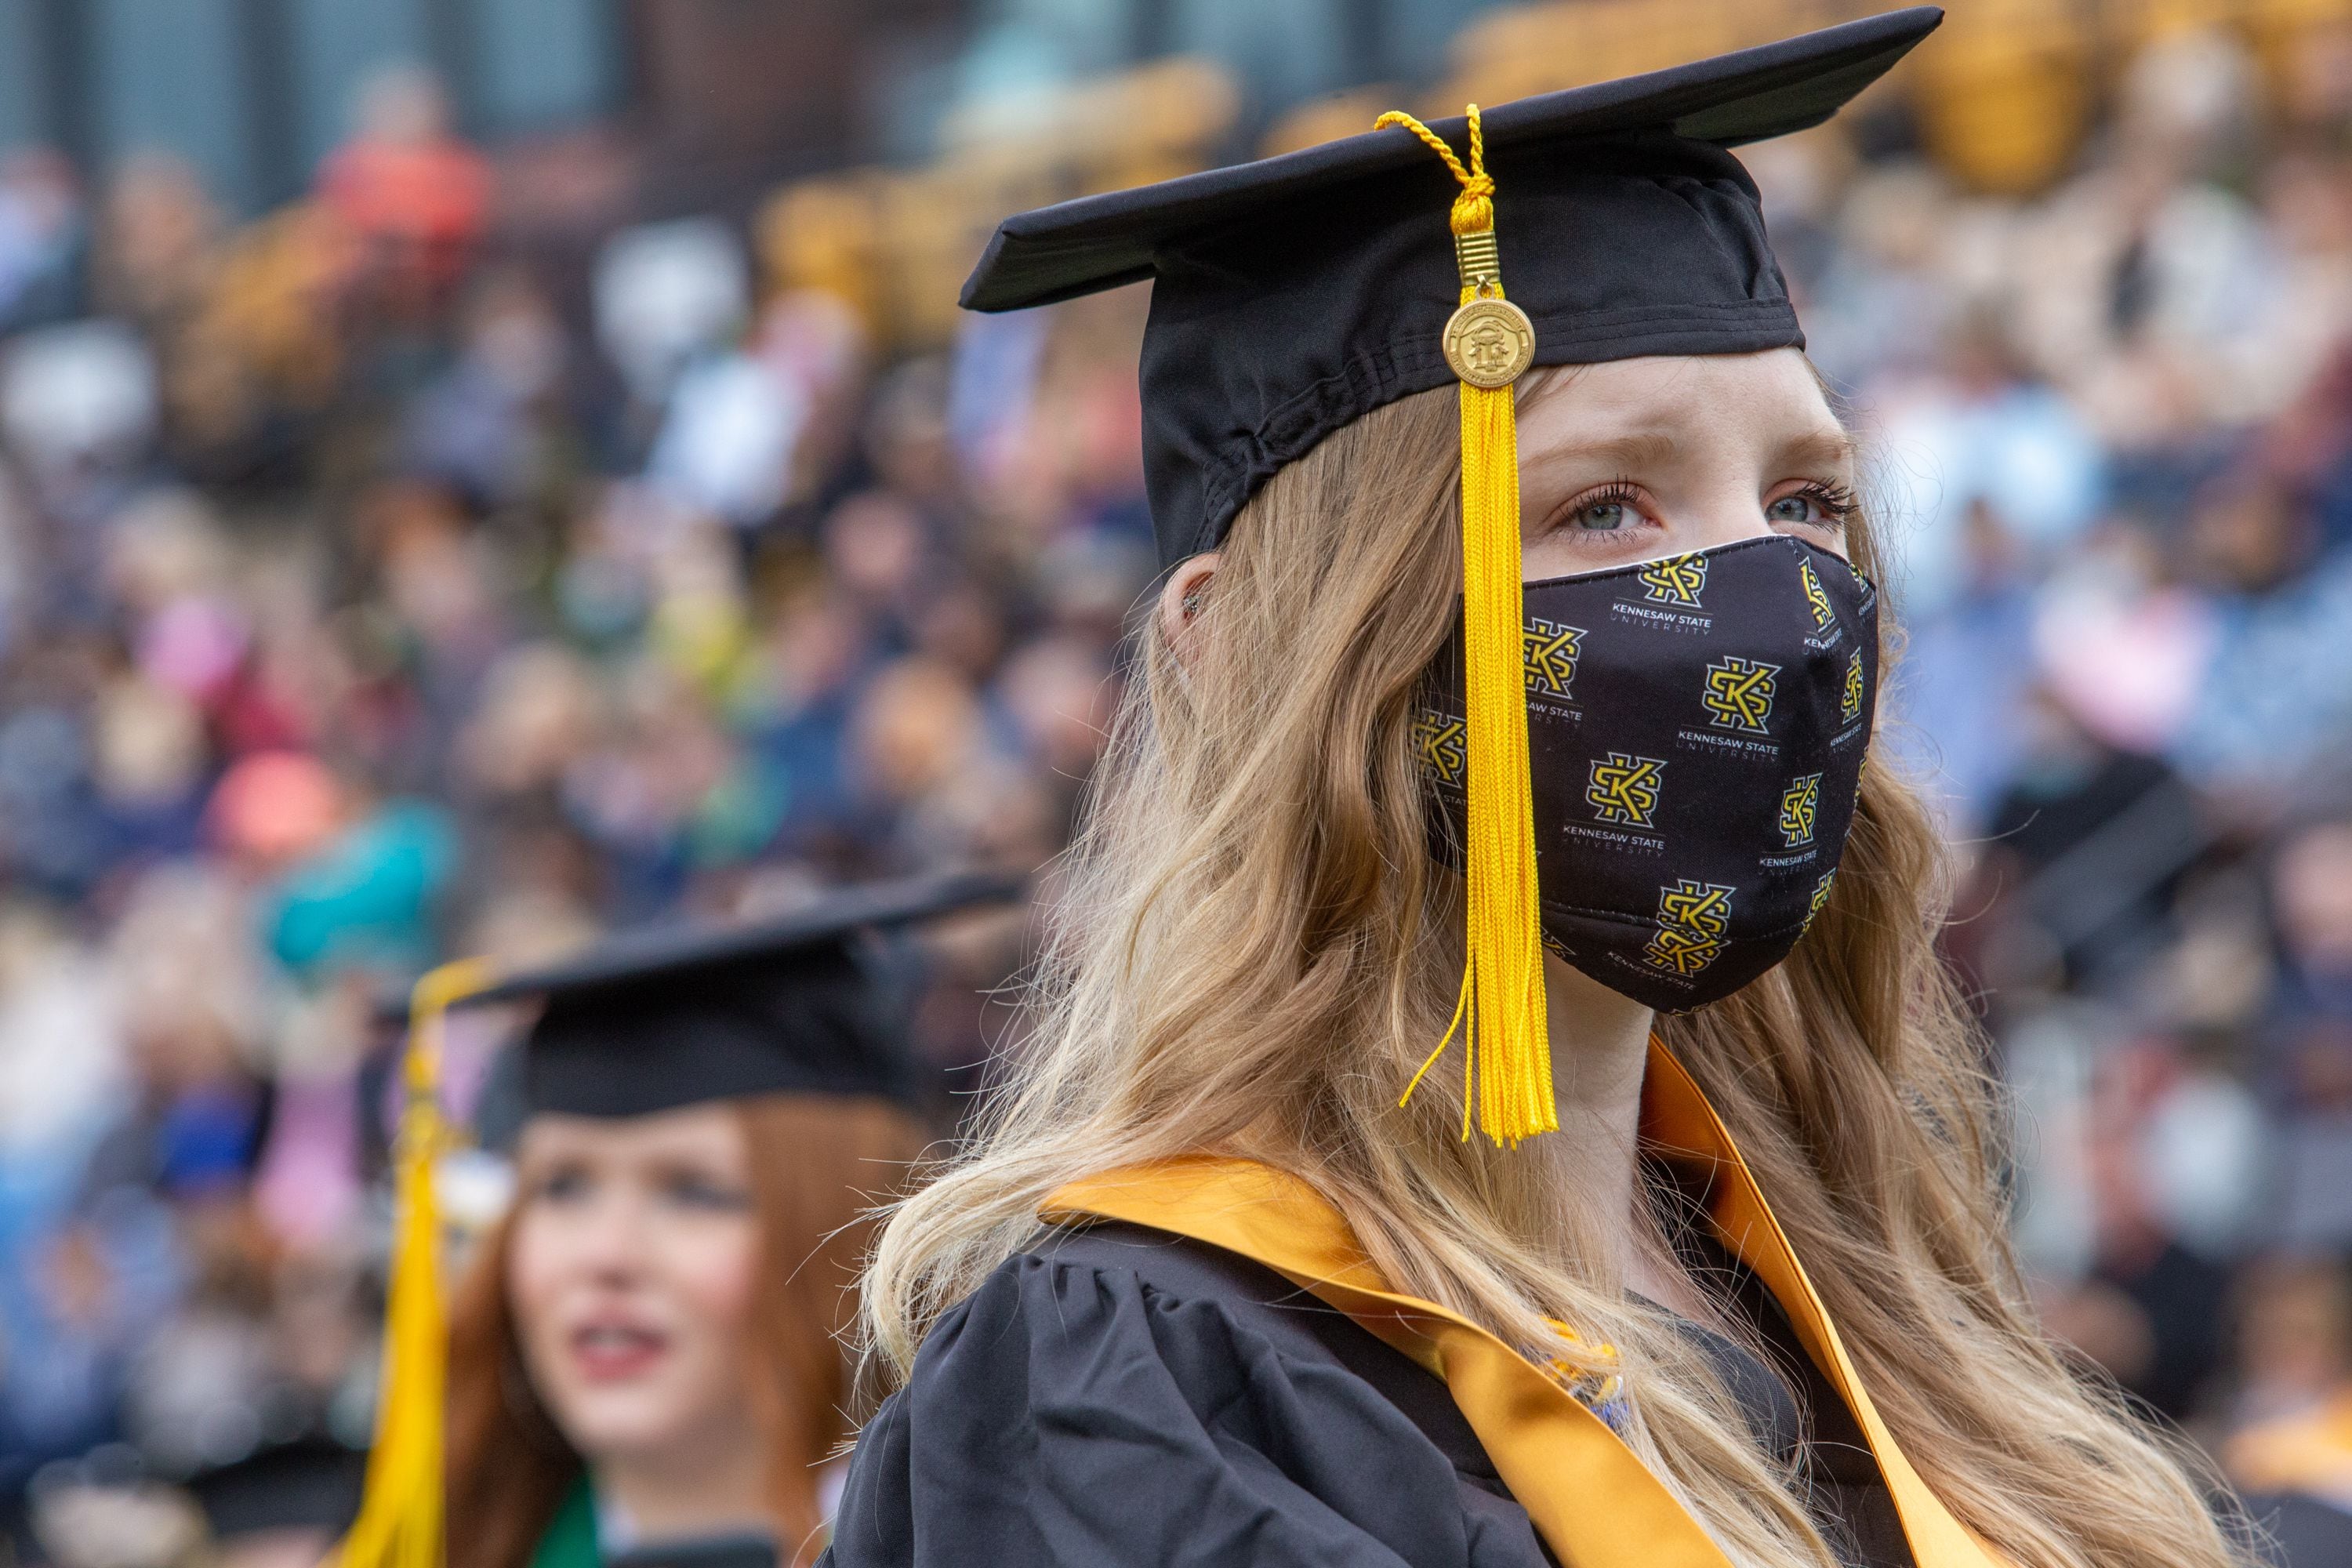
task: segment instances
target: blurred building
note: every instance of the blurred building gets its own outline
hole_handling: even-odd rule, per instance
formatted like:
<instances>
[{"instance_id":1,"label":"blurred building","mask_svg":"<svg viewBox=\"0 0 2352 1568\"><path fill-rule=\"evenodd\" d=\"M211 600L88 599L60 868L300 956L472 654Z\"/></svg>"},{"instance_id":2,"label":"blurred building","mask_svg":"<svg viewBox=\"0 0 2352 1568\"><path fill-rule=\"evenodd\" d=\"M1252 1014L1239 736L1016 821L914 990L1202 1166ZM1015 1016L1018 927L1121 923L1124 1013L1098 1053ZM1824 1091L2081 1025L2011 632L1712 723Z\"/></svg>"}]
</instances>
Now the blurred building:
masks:
<instances>
[{"instance_id":1,"label":"blurred building","mask_svg":"<svg viewBox=\"0 0 2352 1568\"><path fill-rule=\"evenodd\" d=\"M599 122L619 129L664 169L708 182L712 163L740 179L842 159L857 150L882 79L949 47L947 33L960 19L957 0L800 0L751 6L722 0L7 0L0 5L0 144L56 146L89 172L137 154L168 152L191 163L215 195L241 212L255 212L298 194L347 131L366 81L391 67L427 68L449 87L458 130L493 144L557 135Z\"/></svg>"}]
</instances>

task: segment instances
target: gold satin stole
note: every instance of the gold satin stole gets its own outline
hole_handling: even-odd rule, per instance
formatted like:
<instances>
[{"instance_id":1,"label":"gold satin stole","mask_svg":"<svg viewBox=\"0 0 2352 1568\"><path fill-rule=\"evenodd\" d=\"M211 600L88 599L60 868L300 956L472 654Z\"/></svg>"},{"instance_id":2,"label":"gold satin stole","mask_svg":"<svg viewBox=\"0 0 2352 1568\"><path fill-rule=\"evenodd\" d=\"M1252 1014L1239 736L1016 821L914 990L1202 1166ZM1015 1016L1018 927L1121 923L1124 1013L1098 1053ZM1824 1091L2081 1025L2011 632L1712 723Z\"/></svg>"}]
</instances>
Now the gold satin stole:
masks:
<instances>
[{"instance_id":1,"label":"gold satin stole","mask_svg":"<svg viewBox=\"0 0 2352 1568\"><path fill-rule=\"evenodd\" d=\"M1254 1161L1202 1156L1102 1173L1062 1187L1040 1209L1049 1222L1098 1216L1179 1235L1248 1257L1294 1282L1441 1378L1508 1488L1551 1550L1570 1568L1729 1568L1724 1553L1610 1427L1549 1373L1486 1330L1438 1305L1391 1290L1337 1211L1303 1180ZM1899 1515L1917 1568L2008 1568L2003 1560L1951 1514L1913 1468L1878 1415L1822 1304L1720 1120L1683 1067L1653 1038L1641 1112L1645 1142L1669 1160L1709 1168L1709 1218L1717 1238L1773 1293L1807 1352L1864 1432Z\"/></svg>"}]
</instances>

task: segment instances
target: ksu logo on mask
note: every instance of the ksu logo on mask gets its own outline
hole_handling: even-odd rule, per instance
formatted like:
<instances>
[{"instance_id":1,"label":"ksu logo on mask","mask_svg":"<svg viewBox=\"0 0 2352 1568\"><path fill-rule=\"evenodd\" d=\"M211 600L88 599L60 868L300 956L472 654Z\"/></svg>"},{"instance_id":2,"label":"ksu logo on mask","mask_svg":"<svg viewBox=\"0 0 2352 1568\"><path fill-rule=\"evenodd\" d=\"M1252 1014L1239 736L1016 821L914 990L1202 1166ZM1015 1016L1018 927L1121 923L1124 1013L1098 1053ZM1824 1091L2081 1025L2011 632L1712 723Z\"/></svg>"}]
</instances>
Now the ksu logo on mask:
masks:
<instances>
[{"instance_id":1,"label":"ksu logo on mask","mask_svg":"<svg viewBox=\"0 0 2352 1568\"><path fill-rule=\"evenodd\" d=\"M1753 733L1766 733L1775 695L1775 679L1780 667L1734 656L1706 667L1706 687L1701 696L1714 726Z\"/></svg>"},{"instance_id":2,"label":"ksu logo on mask","mask_svg":"<svg viewBox=\"0 0 2352 1568\"><path fill-rule=\"evenodd\" d=\"M1715 961L1723 949L1722 936L1727 925L1733 887L1683 879L1661 888L1656 930L1644 949L1644 960L1653 967L1685 977L1699 973Z\"/></svg>"},{"instance_id":3,"label":"ksu logo on mask","mask_svg":"<svg viewBox=\"0 0 2352 1568\"><path fill-rule=\"evenodd\" d=\"M1817 633L1828 630L1834 623L1834 613L1811 562L1800 559L1801 584Z\"/></svg>"},{"instance_id":4,"label":"ksu logo on mask","mask_svg":"<svg viewBox=\"0 0 2352 1568\"><path fill-rule=\"evenodd\" d=\"M1865 689L1862 653L1857 649L1850 657L1844 678L1841 706L1841 723L1851 723L1861 717Z\"/></svg>"},{"instance_id":5,"label":"ksu logo on mask","mask_svg":"<svg viewBox=\"0 0 2352 1568\"><path fill-rule=\"evenodd\" d=\"M1706 555L1695 552L1657 560L1642 568L1637 575L1647 599L1653 603L1696 608L1701 605L1700 596L1706 580L1708 563Z\"/></svg>"},{"instance_id":6,"label":"ksu logo on mask","mask_svg":"<svg viewBox=\"0 0 2352 1568\"><path fill-rule=\"evenodd\" d=\"M1416 754L1423 772L1438 784L1460 786L1466 777L1466 729L1465 721L1425 710L1416 717L1412 732Z\"/></svg>"},{"instance_id":7,"label":"ksu logo on mask","mask_svg":"<svg viewBox=\"0 0 2352 1568\"><path fill-rule=\"evenodd\" d=\"M1822 774L1817 773L1798 777L1784 791L1780 805L1779 826L1784 840L1784 847L1792 848L1811 843L1813 837Z\"/></svg>"},{"instance_id":8,"label":"ksu logo on mask","mask_svg":"<svg viewBox=\"0 0 2352 1568\"><path fill-rule=\"evenodd\" d=\"M1568 699L1577 667L1583 630L1538 618L1529 618L1523 630L1526 689L1531 695Z\"/></svg>"},{"instance_id":9,"label":"ksu logo on mask","mask_svg":"<svg viewBox=\"0 0 2352 1568\"><path fill-rule=\"evenodd\" d=\"M1664 761L1613 752L1591 763L1585 798L1601 823L1653 828Z\"/></svg>"},{"instance_id":10,"label":"ksu logo on mask","mask_svg":"<svg viewBox=\"0 0 2352 1568\"><path fill-rule=\"evenodd\" d=\"M1811 895L1808 911L1800 928L1800 939L1806 933L1825 905L1830 895L1836 873L1833 868L1819 878Z\"/></svg>"}]
</instances>

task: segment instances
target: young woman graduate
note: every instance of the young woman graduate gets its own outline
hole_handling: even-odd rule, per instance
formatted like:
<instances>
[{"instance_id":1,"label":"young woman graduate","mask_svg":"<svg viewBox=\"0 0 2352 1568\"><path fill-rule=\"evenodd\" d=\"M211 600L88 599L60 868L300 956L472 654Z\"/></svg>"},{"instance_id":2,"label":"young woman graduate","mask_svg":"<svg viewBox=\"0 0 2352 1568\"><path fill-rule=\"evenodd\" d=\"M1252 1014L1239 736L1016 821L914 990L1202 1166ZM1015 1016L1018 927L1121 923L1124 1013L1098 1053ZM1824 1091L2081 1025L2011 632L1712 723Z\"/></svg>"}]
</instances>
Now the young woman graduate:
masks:
<instances>
[{"instance_id":1,"label":"young woman graduate","mask_svg":"<svg viewBox=\"0 0 2352 1568\"><path fill-rule=\"evenodd\" d=\"M1024 215L1003 225L965 290L973 309L1013 310L1150 279L1141 376L1151 506L1170 577L1068 876L1037 1035L977 1146L890 1218L865 1287L869 1333L903 1384L862 1435L835 1527L835 1568L1168 1565L1675 1568L1725 1564L2203 1568L2234 1560L2182 1458L2070 1368L2038 1331L2002 1237L1989 1095L1973 1039L1933 951L1941 863L1928 818L1896 775L1865 766L1885 636L1849 441L1809 365L1750 182L1727 147L1821 122L1929 33L1940 14L1913 9L1698 63L1423 125L1407 120L1297 153Z\"/></svg>"},{"instance_id":2,"label":"young woman graduate","mask_svg":"<svg viewBox=\"0 0 2352 1568\"><path fill-rule=\"evenodd\" d=\"M848 1436L849 1365L841 1344L872 1202L899 1186L924 1143L890 981L870 952L877 931L1011 892L1003 879L957 877L838 892L808 911L751 927L647 933L609 942L557 967L502 977L460 963L426 978L414 1010L398 1244L379 1426L364 1507L341 1552L347 1568L759 1568L811 1561L823 1545L819 1468ZM520 1045L514 1200L457 1288L445 1342L435 1265L432 1153L442 1143L433 1084L438 1021L445 1006L535 999L545 1003Z\"/></svg>"}]
</instances>

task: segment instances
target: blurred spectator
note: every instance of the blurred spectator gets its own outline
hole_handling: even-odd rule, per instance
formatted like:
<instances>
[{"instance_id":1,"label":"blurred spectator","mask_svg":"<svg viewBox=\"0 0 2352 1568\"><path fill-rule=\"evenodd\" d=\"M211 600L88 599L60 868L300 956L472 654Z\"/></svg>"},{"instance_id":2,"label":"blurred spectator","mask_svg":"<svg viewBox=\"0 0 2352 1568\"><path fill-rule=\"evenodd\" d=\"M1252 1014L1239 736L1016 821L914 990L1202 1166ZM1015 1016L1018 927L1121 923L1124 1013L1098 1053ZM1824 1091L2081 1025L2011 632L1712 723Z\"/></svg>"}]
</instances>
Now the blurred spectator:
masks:
<instances>
[{"instance_id":1,"label":"blurred spectator","mask_svg":"<svg viewBox=\"0 0 2352 1568\"><path fill-rule=\"evenodd\" d=\"M749 268L740 242L726 225L709 218L690 218L624 231L606 241L598 258L594 289L595 325L600 344L623 374L635 398L646 408L659 408L677 375L694 356L719 347L742 328L750 310Z\"/></svg>"},{"instance_id":2,"label":"blurred spectator","mask_svg":"<svg viewBox=\"0 0 2352 1568\"><path fill-rule=\"evenodd\" d=\"M159 414L155 365L146 343L121 325L105 321L57 325L18 338L10 345L0 386L0 426L36 479L58 485L130 468L144 457ZM69 491L58 498L71 505Z\"/></svg>"},{"instance_id":3,"label":"blurred spectator","mask_svg":"<svg viewBox=\"0 0 2352 1568\"><path fill-rule=\"evenodd\" d=\"M447 103L433 75L416 68L397 68L381 74L365 89L352 138L326 160L317 183L321 201L361 239L378 306L403 315L433 306L457 282L484 236L490 215L491 173L482 155L449 133Z\"/></svg>"},{"instance_id":4,"label":"blurred spectator","mask_svg":"<svg viewBox=\"0 0 2352 1568\"><path fill-rule=\"evenodd\" d=\"M170 154L150 153L129 161L114 175L107 190L97 248L92 258L97 303L152 333L165 337L200 308L226 220L205 190L194 168Z\"/></svg>"},{"instance_id":5,"label":"blurred spectator","mask_svg":"<svg viewBox=\"0 0 2352 1568\"><path fill-rule=\"evenodd\" d=\"M79 182L69 163L53 149L29 147L0 158L0 322L16 330L71 313L80 303L81 281L77 270L87 238Z\"/></svg>"},{"instance_id":6,"label":"blurred spectator","mask_svg":"<svg viewBox=\"0 0 2352 1568\"><path fill-rule=\"evenodd\" d=\"M2352 825L2334 819L2302 828L2279 847L2271 866L2271 905L2279 947L2278 980L2269 999L2273 1092L2279 1103L2280 1196L2277 1242L2296 1250L2352 1249Z\"/></svg>"},{"instance_id":7,"label":"blurred spectator","mask_svg":"<svg viewBox=\"0 0 2352 1568\"><path fill-rule=\"evenodd\" d=\"M504 270L482 279L465 311L457 363L420 393L404 420L403 466L420 477L441 482L485 510L525 502L548 484L562 451L559 398L568 353L562 326L547 301L524 273Z\"/></svg>"},{"instance_id":8,"label":"blurred spectator","mask_svg":"<svg viewBox=\"0 0 2352 1568\"><path fill-rule=\"evenodd\" d=\"M2352 721L2352 670L2337 655L2346 617L2352 615L2352 554L2319 555L2309 511L2276 486L2256 485L2211 502L2197 512L2189 542L2214 589L2220 632L2210 667L2177 749L2184 763L2214 788L2261 787L2261 781L2295 777L2338 749Z\"/></svg>"},{"instance_id":9,"label":"blurred spectator","mask_svg":"<svg viewBox=\"0 0 2352 1568\"><path fill-rule=\"evenodd\" d=\"M2081 1124L2092 1232L2087 1270L2045 1298L2045 1321L2153 1409L2177 1422L2198 1412L2224 1358L2232 1254L2252 1220L2262 1181L2259 1114L2245 1091L2223 1075L2190 1063L2170 1041L2143 1040L2111 1047L2095 1068Z\"/></svg>"},{"instance_id":10,"label":"blurred spectator","mask_svg":"<svg viewBox=\"0 0 2352 1568\"><path fill-rule=\"evenodd\" d=\"M2340 1562L2352 1547L2352 1284L2341 1261L2280 1258L2247 1275L2242 1353L2244 1383L2237 1413L2238 1426L2221 1450L2231 1479L2247 1493L2252 1514L2273 1536L2281 1562L2290 1565Z\"/></svg>"},{"instance_id":11,"label":"blurred spectator","mask_svg":"<svg viewBox=\"0 0 2352 1568\"><path fill-rule=\"evenodd\" d=\"M1955 321L1933 374L1891 382L1871 403L1888 447L1900 458L1886 469L1893 511L1902 527L1905 602L1921 621L1931 620L1971 583L1966 562L2001 550L2016 552L2024 569L2037 575L2083 532L2103 502L2102 454L2094 435L2067 398L2039 379L2010 343L2011 325L1987 310ZM1996 531L2000 542L1966 548L1970 529Z\"/></svg>"},{"instance_id":12,"label":"blurred spectator","mask_svg":"<svg viewBox=\"0 0 2352 1568\"><path fill-rule=\"evenodd\" d=\"M1988 841L1979 868L1989 896L2011 900L2008 919L2032 921L2056 952L2070 984L2106 979L2144 963L2168 934L2174 878L2200 843L2194 805L2172 771L2158 759L2107 746L2047 685L2030 689L2006 721L2017 734L2007 784L1987 817Z\"/></svg>"}]
</instances>

